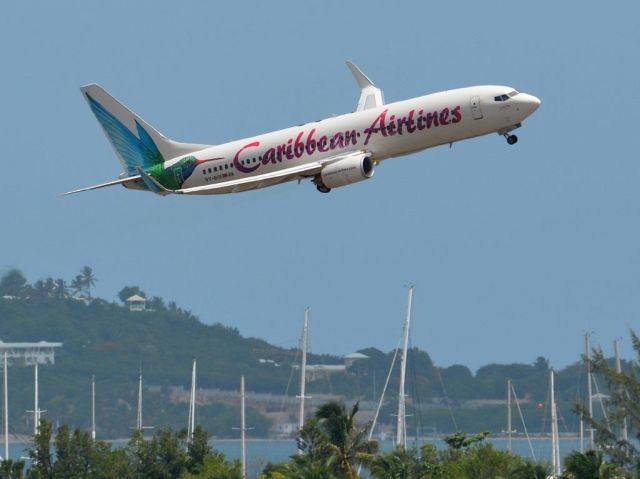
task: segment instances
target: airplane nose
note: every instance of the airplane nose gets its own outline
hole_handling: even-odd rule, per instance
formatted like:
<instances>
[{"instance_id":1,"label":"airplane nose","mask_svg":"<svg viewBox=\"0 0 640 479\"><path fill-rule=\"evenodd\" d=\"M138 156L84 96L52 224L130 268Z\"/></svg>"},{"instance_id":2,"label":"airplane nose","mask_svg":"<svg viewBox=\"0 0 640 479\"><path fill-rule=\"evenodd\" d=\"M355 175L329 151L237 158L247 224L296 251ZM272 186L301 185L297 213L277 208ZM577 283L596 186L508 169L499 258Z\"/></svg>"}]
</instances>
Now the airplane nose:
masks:
<instances>
[{"instance_id":1,"label":"airplane nose","mask_svg":"<svg viewBox=\"0 0 640 479\"><path fill-rule=\"evenodd\" d=\"M524 93L521 93L519 96L522 103L526 108L529 112L528 114L535 112L541 104L541 100L538 98L532 95Z\"/></svg>"}]
</instances>

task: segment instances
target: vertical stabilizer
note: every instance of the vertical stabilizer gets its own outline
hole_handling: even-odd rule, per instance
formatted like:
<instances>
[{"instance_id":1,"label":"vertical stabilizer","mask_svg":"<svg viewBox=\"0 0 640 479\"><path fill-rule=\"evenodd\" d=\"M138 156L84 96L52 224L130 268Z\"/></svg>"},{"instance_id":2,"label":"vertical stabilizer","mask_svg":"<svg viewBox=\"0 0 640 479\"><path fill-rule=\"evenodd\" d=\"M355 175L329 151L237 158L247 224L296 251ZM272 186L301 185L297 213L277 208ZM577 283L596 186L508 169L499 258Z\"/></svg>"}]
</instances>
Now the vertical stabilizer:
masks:
<instances>
[{"instance_id":1,"label":"vertical stabilizer","mask_svg":"<svg viewBox=\"0 0 640 479\"><path fill-rule=\"evenodd\" d=\"M179 143L167 138L113 97L96 83L81 87L81 91L92 111L101 125L105 133L128 176L136 175L138 167L146 168L173 158L206 148L210 145Z\"/></svg>"}]
</instances>

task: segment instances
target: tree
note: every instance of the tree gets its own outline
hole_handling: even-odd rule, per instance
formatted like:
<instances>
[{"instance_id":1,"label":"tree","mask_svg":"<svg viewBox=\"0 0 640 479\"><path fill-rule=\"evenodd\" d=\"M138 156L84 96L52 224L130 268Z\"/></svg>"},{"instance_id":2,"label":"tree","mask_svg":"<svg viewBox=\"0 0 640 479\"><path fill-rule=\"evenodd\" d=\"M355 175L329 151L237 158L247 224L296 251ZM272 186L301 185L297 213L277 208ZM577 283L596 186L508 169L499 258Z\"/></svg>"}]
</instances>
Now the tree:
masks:
<instances>
[{"instance_id":1,"label":"tree","mask_svg":"<svg viewBox=\"0 0 640 479\"><path fill-rule=\"evenodd\" d=\"M202 470L206 456L210 454L211 450L210 446L208 444L208 435L205 429L198 425L193 432L193 438L189 441L187 451L187 467L190 473L198 473Z\"/></svg>"},{"instance_id":2,"label":"tree","mask_svg":"<svg viewBox=\"0 0 640 479\"><path fill-rule=\"evenodd\" d=\"M371 465L370 470L373 478L378 479L406 479L423 478L421 462L416 449L405 449L401 447L397 447L391 451L376 456Z\"/></svg>"},{"instance_id":3,"label":"tree","mask_svg":"<svg viewBox=\"0 0 640 479\"><path fill-rule=\"evenodd\" d=\"M79 274L74 277L75 278L71 281L70 285L73 296L77 296L84 291L84 283L82 275Z\"/></svg>"},{"instance_id":4,"label":"tree","mask_svg":"<svg viewBox=\"0 0 640 479\"><path fill-rule=\"evenodd\" d=\"M0 296L6 296L21 297L27 284L27 281L23 273L17 269L12 269L5 273L0 280Z\"/></svg>"},{"instance_id":5,"label":"tree","mask_svg":"<svg viewBox=\"0 0 640 479\"><path fill-rule=\"evenodd\" d=\"M57 299L65 299L67 296L68 292L66 283L64 279L59 278L54 281L54 284L53 297Z\"/></svg>"},{"instance_id":6,"label":"tree","mask_svg":"<svg viewBox=\"0 0 640 479\"><path fill-rule=\"evenodd\" d=\"M24 476L24 468L25 464L24 460L19 459L17 460L5 459L0 462L0 479L22 479Z\"/></svg>"},{"instance_id":7,"label":"tree","mask_svg":"<svg viewBox=\"0 0 640 479\"><path fill-rule=\"evenodd\" d=\"M602 452L590 450L582 453L576 451L568 455L564 460L565 468L564 478L569 479L612 479L618 476L615 466L604 461Z\"/></svg>"},{"instance_id":8,"label":"tree","mask_svg":"<svg viewBox=\"0 0 640 479\"><path fill-rule=\"evenodd\" d=\"M358 477L356 470L358 465L370 465L378 448L377 441L369 441L367 435L372 423L368 423L363 427L358 427L355 418L360 406L357 401L349 412L343 402L331 401L320 406L315 414L316 421L310 423L311 427L316 428L324 437L319 449L321 453L327 451L334 461L334 472L336 476L346 479L353 479Z\"/></svg>"},{"instance_id":9,"label":"tree","mask_svg":"<svg viewBox=\"0 0 640 479\"><path fill-rule=\"evenodd\" d=\"M121 289L118 293L118 297L122 303L126 304L126 300L130 297L136 294L146 298L146 295L139 287L134 285L135 286L126 286Z\"/></svg>"},{"instance_id":10,"label":"tree","mask_svg":"<svg viewBox=\"0 0 640 479\"><path fill-rule=\"evenodd\" d=\"M606 359L603 352L600 348L594 349L591 360L593 372L603 374L608 387L609 397L607 402L608 410L608 422L590 417L587 407L581 403L575 403L575 411L581 416L596 430L596 442L599 447L610 458L614 465L619 466L623 473L640 475L640 453L637 448L637 440L640 440L640 393L640 337L634 332L630 332L633 348L636 354L636 359L630 363L628 368L619 373ZM619 438L617 434L624 422L626 422L629 437L635 437L636 441ZM590 456L590 460L596 459Z\"/></svg>"},{"instance_id":11,"label":"tree","mask_svg":"<svg viewBox=\"0 0 640 479\"><path fill-rule=\"evenodd\" d=\"M44 478L48 479L52 477L53 469L53 461L50 446L52 434L52 427L51 423L45 420L41 420L37 432L33 437L31 446L28 451L28 455L31 460L32 465L27 476L29 478Z\"/></svg>"},{"instance_id":12,"label":"tree","mask_svg":"<svg viewBox=\"0 0 640 479\"><path fill-rule=\"evenodd\" d=\"M92 268L88 266L84 266L81 271L80 274L82 278L82 282L83 286L87 293L87 297L91 299L91 287L93 287L97 281L97 279L94 274Z\"/></svg>"}]
</instances>

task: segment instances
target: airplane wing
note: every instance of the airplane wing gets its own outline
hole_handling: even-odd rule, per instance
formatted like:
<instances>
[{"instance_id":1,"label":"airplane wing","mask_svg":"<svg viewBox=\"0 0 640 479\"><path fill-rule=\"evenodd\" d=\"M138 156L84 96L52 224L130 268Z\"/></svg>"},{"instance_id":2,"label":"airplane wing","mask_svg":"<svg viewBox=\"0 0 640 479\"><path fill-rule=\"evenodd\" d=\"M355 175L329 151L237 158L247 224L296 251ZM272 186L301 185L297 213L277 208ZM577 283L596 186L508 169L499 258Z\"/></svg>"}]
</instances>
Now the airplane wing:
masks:
<instances>
[{"instance_id":1,"label":"airplane wing","mask_svg":"<svg viewBox=\"0 0 640 479\"><path fill-rule=\"evenodd\" d=\"M119 184L133 183L137 182L141 180L141 176L139 175L132 176L116 180L100 184L71 191L63 193L63 195L68 195L86 191L107 187Z\"/></svg>"},{"instance_id":2,"label":"airplane wing","mask_svg":"<svg viewBox=\"0 0 640 479\"><path fill-rule=\"evenodd\" d=\"M361 94L358 103L356 111L362 111L367 109L374 108L384 105L384 99L382 90L376 87L373 83L356 65L349 61L346 62L361 90Z\"/></svg>"},{"instance_id":3,"label":"airplane wing","mask_svg":"<svg viewBox=\"0 0 640 479\"><path fill-rule=\"evenodd\" d=\"M269 173L214 184L195 187L172 191L172 193L183 194L205 194L212 192L223 190L227 190L234 193L252 189L260 188L298 179L308 178L319 173L325 165L356 154L362 154L363 152L358 150L338 155L314 162Z\"/></svg>"}]
</instances>

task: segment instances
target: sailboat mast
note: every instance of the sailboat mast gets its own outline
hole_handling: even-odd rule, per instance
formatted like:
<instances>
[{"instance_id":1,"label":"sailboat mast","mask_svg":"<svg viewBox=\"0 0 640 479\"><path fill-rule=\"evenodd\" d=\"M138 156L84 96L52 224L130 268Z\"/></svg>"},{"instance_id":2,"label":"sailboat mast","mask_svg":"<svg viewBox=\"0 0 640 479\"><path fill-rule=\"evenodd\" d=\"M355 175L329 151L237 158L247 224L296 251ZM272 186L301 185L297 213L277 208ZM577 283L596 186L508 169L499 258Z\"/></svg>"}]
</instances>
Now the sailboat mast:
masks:
<instances>
[{"instance_id":1,"label":"sailboat mast","mask_svg":"<svg viewBox=\"0 0 640 479\"><path fill-rule=\"evenodd\" d=\"M38 382L38 365L37 360L34 366L34 435L37 434L40 420L39 401L38 402L39 397Z\"/></svg>"},{"instance_id":2,"label":"sailboat mast","mask_svg":"<svg viewBox=\"0 0 640 479\"><path fill-rule=\"evenodd\" d=\"M96 431L95 408L95 375L92 375L91 392L91 396L92 400L91 401L91 436L94 441L96 438Z\"/></svg>"},{"instance_id":3,"label":"sailboat mast","mask_svg":"<svg viewBox=\"0 0 640 479\"><path fill-rule=\"evenodd\" d=\"M557 410L555 397L554 372L551 368L550 373L551 415L552 439L552 464L554 477L559 477L561 473L561 468L559 452L559 440L558 427Z\"/></svg>"},{"instance_id":4,"label":"sailboat mast","mask_svg":"<svg viewBox=\"0 0 640 479\"><path fill-rule=\"evenodd\" d=\"M621 363L619 349L619 341L615 339L614 343L615 365L617 374L621 374L622 372ZM623 418L622 423L620 434L622 440L627 441L628 439L627 421L626 418ZM624 393L624 389L619 392Z\"/></svg>"},{"instance_id":5,"label":"sailboat mast","mask_svg":"<svg viewBox=\"0 0 640 479\"><path fill-rule=\"evenodd\" d=\"M512 401L511 393L512 389L512 384L511 379L508 379L507 384L508 393L507 396L507 432L508 436L507 447L509 453L513 452L512 451Z\"/></svg>"},{"instance_id":6,"label":"sailboat mast","mask_svg":"<svg viewBox=\"0 0 640 479\"><path fill-rule=\"evenodd\" d=\"M245 383L244 374L241 377L241 427L241 470L242 478L246 479L246 432L245 409Z\"/></svg>"},{"instance_id":7,"label":"sailboat mast","mask_svg":"<svg viewBox=\"0 0 640 479\"><path fill-rule=\"evenodd\" d=\"M403 347L401 361L399 395L398 406L397 425L396 446L406 447L406 403L405 384L408 346L412 304L413 292L414 287L410 285L409 289L405 320L403 330Z\"/></svg>"},{"instance_id":8,"label":"sailboat mast","mask_svg":"<svg viewBox=\"0 0 640 479\"><path fill-rule=\"evenodd\" d=\"M141 372L139 376L138 393L137 418L137 430L141 432L143 431L142 412L142 375Z\"/></svg>"},{"instance_id":9,"label":"sailboat mast","mask_svg":"<svg viewBox=\"0 0 640 479\"><path fill-rule=\"evenodd\" d=\"M588 408L590 418L593 418L593 405L592 382L591 364L590 353L590 337L589 333L585 333L585 350L586 358L587 380ZM594 449L594 431L593 427L589 427L589 449L592 450Z\"/></svg>"},{"instance_id":10,"label":"sailboat mast","mask_svg":"<svg viewBox=\"0 0 640 479\"><path fill-rule=\"evenodd\" d=\"M302 358L301 365L300 390L299 430L302 430L304 423L305 405L306 383L306 371L308 336L308 328L309 308L305 309L304 321L301 345Z\"/></svg>"},{"instance_id":11,"label":"sailboat mast","mask_svg":"<svg viewBox=\"0 0 640 479\"><path fill-rule=\"evenodd\" d=\"M188 431L187 436L189 441L193 440L193 436L195 427L195 407L196 385L196 360L194 358L192 368L191 386L190 395L189 410L188 425Z\"/></svg>"},{"instance_id":12,"label":"sailboat mast","mask_svg":"<svg viewBox=\"0 0 640 479\"><path fill-rule=\"evenodd\" d=\"M4 442L5 450L4 459L7 460L9 459L9 450L8 417L8 371L7 352L5 351L3 355L3 385L4 407Z\"/></svg>"}]
</instances>

